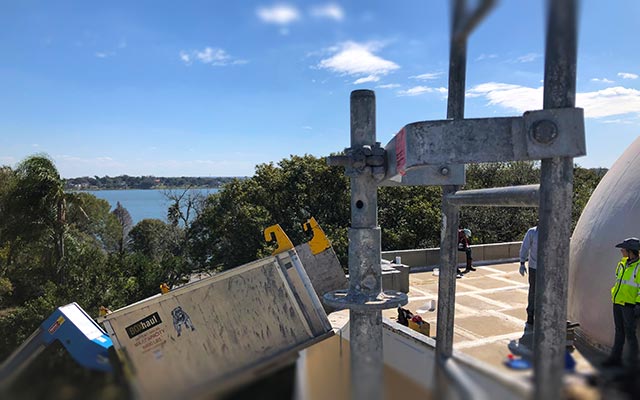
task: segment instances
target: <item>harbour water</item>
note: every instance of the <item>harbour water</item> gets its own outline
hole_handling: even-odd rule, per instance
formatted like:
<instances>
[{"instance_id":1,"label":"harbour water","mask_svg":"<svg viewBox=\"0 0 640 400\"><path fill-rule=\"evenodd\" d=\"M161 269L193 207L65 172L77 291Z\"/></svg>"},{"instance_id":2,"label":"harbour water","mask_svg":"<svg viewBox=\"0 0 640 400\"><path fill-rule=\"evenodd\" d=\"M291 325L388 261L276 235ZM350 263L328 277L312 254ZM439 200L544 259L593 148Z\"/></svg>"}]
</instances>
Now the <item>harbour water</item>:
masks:
<instances>
[{"instance_id":1,"label":"harbour water","mask_svg":"<svg viewBox=\"0 0 640 400\"><path fill-rule=\"evenodd\" d=\"M159 219L165 221L167 220L167 210L170 204L170 200L165 196L166 190L149 189L149 190L134 189L128 190L109 190L85 191L97 197L108 201L111 206L111 211L115 208L118 202L129 211L134 224L144 219ZM194 193L205 195L216 193L220 189L210 188L205 189L189 189ZM181 194L184 189L173 189L169 191L176 193Z\"/></svg>"}]
</instances>

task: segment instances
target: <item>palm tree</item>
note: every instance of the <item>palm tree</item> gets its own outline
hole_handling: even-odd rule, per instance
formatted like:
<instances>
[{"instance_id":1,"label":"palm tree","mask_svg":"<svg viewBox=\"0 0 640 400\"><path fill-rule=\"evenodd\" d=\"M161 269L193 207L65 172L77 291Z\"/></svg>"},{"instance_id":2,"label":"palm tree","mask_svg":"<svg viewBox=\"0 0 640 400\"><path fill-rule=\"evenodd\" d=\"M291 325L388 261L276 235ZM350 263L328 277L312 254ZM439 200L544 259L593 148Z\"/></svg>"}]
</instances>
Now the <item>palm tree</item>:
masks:
<instances>
[{"instance_id":1,"label":"palm tree","mask_svg":"<svg viewBox=\"0 0 640 400\"><path fill-rule=\"evenodd\" d=\"M17 165L15 172L15 181L7 202L9 222L9 238L16 240L33 240L44 236L52 242L54 251L53 260L58 276L62 277L61 262L65 254L64 240L67 229L66 221L67 199L68 195L64 191L64 184L52 160L46 155L39 154L28 157Z\"/></svg>"}]
</instances>

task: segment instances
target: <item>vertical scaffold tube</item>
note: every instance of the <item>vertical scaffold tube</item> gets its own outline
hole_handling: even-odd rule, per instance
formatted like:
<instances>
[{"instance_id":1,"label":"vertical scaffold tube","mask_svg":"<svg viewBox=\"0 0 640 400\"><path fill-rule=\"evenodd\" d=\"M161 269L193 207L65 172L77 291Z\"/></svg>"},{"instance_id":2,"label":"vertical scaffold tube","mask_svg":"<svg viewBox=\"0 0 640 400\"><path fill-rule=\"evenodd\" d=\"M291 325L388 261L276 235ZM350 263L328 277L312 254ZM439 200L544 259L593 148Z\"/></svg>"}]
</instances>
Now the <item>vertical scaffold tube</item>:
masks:
<instances>
[{"instance_id":1,"label":"vertical scaffold tube","mask_svg":"<svg viewBox=\"0 0 640 400\"><path fill-rule=\"evenodd\" d=\"M539 240L538 253L538 271L536 287L534 325L534 368L535 398L540 400L561 398L566 339L567 296L568 288L569 242L571 231L571 218L573 175L573 159L569 157L542 159L541 168ZM547 6L547 21L544 88L544 109L574 107L575 103L577 45L577 0L549 0ZM546 130L554 130L554 126L546 126ZM555 135L562 135L564 132L551 132Z\"/></svg>"},{"instance_id":2,"label":"vertical scaffold tube","mask_svg":"<svg viewBox=\"0 0 640 400\"><path fill-rule=\"evenodd\" d=\"M445 360L452 356L454 327L457 253L457 232L459 220L459 207L446 202L447 195L454 193L458 188L454 186L443 186L440 265L438 296L436 352L436 394L438 398L444 398L447 394L448 381L442 369ZM453 0L452 5L452 13L449 70L449 86L447 108L447 119L464 119L464 113L466 74L466 61L467 41L465 36L455 40L455 34L465 15L466 5L466 0Z\"/></svg>"},{"instance_id":3,"label":"vertical scaffold tube","mask_svg":"<svg viewBox=\"0 0 640 400\"><path fill-rule=\"evenodd\" d=\"M381 239L380 230L377 224L377 184L367 166L358 173L354 171L351 175L351 218L352 224L349 230L349 293L355 298L365 298L374 299L381 294ZM381 399L383 394L382 316L380 310L352 310L350 312L350 340L352 399L365 400ZM351 149L355 150L367 146L373 146L376 141L376 118L375 93L369 90L358 90L351 93L350 104L351 136Z\"/></svg>"}]
</instances>

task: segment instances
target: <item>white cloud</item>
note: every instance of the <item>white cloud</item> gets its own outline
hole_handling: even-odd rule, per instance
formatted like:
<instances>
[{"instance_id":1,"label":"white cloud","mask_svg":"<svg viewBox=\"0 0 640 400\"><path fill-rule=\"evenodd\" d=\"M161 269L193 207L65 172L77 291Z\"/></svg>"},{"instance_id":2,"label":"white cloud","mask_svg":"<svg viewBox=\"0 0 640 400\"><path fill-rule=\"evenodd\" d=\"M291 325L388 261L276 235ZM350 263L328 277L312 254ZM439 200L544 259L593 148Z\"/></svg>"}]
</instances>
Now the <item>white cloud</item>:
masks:
<instances>
[{"instance_id":1,"label":"white cloud","mask_svg":"<svg viewBox=\"0 0 640 400\"><path fill-rule=\"evenodd\" d=\"M377 85L376 88L389 89L397 88L401 86L400 84L384 84L382 85Z\"/></svg>"},{"instance_id":2,"label":"white cloud","mask_svg":"<svg viewBox=\"0 0 640 400\"><path fill-rule=\"evenodd\" d=\"M536 53L528 53L524 55L517 58L516 61L522 63L531 62L541 57L541 55Z\"/></svg>"},{"instance_id":3,"label":"white cloud","mask_svg":"<svg viewBox=\"0 0 640 400\"><path fill-rule=\"evenodd\" d=\"M427 93L438 93L445 94L449 91L443 87L436 88L432 87L420 86L416 86L406 90L397 91L398 96L414 96L421 95Z\"/></svg>"},{"instance_id":4,"label":"white cloud","mask_svg":"<svg viewBox=\"0 0 640 400\"><path fill-rule=\"evenodd\" d=\"M373 53L383 48L382 43L376 42L360 43L348 41L328 49L329 52L334 53L331 57L321 60L317 67L344 75L360 76L364 79L372 77L379 77L387 74L401 67L393 62L382 58Z\"/></svg>"},{"instance_id":5,"label":"white cloud","mask_svg":"<svg viewBox=\"0 0 640 400\"><path fill-rule=\"evenodd\" d=\"M189 65L196 60L204 64L208 64L214 66L222 66L244 64L248 61L234 58L223 49L217 48L206 47L202 50L195 50L188 52L184 51L180 51L179 56L182 61L186 64Z\"/></svg>"},{"instance_id":6,"label":"white cloud","mask_svg":"<svg viewBox=\"0 0 640 400\"><path fill-rule=\"evenodd\" d=\"M302 129L307 130L311 130L314 129L310 126L302 126Z\"/></svg>"},{"instance_id":7,"label":"white cloud","mask_svg":"<svg viewBox=\"0 0 640 400\"><path fill-rule=\"evenodd\" d=\"M598 118L632 113L636 113L640 114L640 90L633 89L617 86L593 92L581 93L577 94L576 102L577 106L585 109L585 116L594 118Z\"/></svg>"},{"instance_id":8,"label":"white cloud","mask_svg":"<svg viewBox=\"0 0 640 400\"><path fill-rule=\"evenodd\" d=\"M420 80L433 80L437 79L444 74L442 73L444 72L436 72L432 73L426 73L415 76L414 76L409 77L415 79Z\"/></svg>"},{"instance_id":9,"label":"white cloud","mask_svg":"<svg viewBox=\"0 0 640 400\"><path fill-rule=\"evenodd\" d=\"M635 113L640 114L640 90L632 89L617 86L593 92L578 93L576 97L576 106L585 109L585 117L592 118L598 118ZM542 108L543 92L543 87L533 88L518 85L490 82L476 86L467 91L467 97L483 97L489 100L489 105L495 105L520 112Z\"/></svg>"},{"instance_id":10,"label":"white cloud","mask_svg":"<svg viewBox=\"0 0 640 400\"><path fill-rule=\"evenodd\" d=\"M638 78L638 75L633 73L621 72L620 72L616 75L624 79L629 79L633 80Z\"/></svg>"},{"instance_id":11,"label":"white cloud","mask_svg":"<svg viewBox=\"0 0 640 400\"><path fill-rule=\"evenodd\" d=\"M631 125L635 125L639 122L638 118L634 119L623 119L617 118L619 119L614 119L602 120L601 122L608 124L618 124Z\"/></svg>"},{"instance_id":12,"label":"white cloud","mask_svg":"<svg viewBox=\"0 0 640 400\"><path fill-rule=\"evenodd\" d=\"M491 59L499 57L495 54L486 54L482 53L474 60L477 61L481 61L487 59Z\"/></svg>"},{"instance_id":13,"label":"white cloud","mask_svg":"<svg viewBox=\"0 0 640 400\"><path fill-rule=\"evenodd\" d=\"M203 51L196 51L195 57L203 63L207 64L217 62L222 63L226 63L231 57L222 49L218 48L214 49L210 47L206 47Z\"/></svg>"},{"instance_id":14,"label":"white cloud","mask_svg":"<svg viewBox=\"0 0 640 400\"><path fill-rule=\"evenodd\" d=\"M531 88L518 85L507 84L503 83L490 82L475 86L467 91L466 96L471 98L476 97L484 97L489 100L489 105L496 105L522 112L529 110L533 110L542 108L543 87Z\"/></svg>"},{"instance_id":15,"label":"white cloud","mask_svg":"<svg viewBox=\"0 0 640 400\"><path fill-rule=\"evenodd\" d=\"M258 8L256 12L259 18L264 22L279 25L287 25L300 19L300 14L298 9L293 6L285 4L277 4L270 7L264 7Z\"/></svg>"},{"instance_id":16,"label":"white cloud","mask_svg":"<svg viewBox=\"0 0 640 400\"><path fill-rule=\"evenodd\" d=\"M107 58L115 55L115 52L106 51L104 52L96 52L95 55L98 58Z\"/></svg>"},{"instance_id":17,"label":"white cloud","mask_svg":"<svg viewBox=\"0 0 640 400\"><path fill-rule=\"evenodd\" d=\"M603 83L614 83L614 81L612 81L606 78L592 78L591 80L592 82Z\"/></svg>"},{"instance_id":18,"label":"white cloud","mask_svg":"<svg viewBox=\"0 0 640 400\"><path fill-rule=\"evenodd\" d=\"M360 84L368 82L377 82L381 79L377 76L373 75L371 75L364 77L360 78L353 82L354 85Z\"/></svg>"},{"instance_id":19,"label":"white cloud","mask_svg":"<svg viewBox=\"0 0 640 400\"><path fill-rule=\"evenodd\" d=\"M330 3L325 5L312 7L310 11L311 16L318 18L325 18L332 19L336 21L342 21L344 18L344 12L342 8L338 5L333 3Z\"/></svg>"},{"instance_id":20,"label":"white cloud","mask_svg":"<svg viewBox=\"0 0 640 400\"><path fill-rule=\"evenodd\" d=\"M187 53L183 51L181 51L179 55L181 60L187 64L191 64L191 56Z\"/></svg>"}]
</instances>

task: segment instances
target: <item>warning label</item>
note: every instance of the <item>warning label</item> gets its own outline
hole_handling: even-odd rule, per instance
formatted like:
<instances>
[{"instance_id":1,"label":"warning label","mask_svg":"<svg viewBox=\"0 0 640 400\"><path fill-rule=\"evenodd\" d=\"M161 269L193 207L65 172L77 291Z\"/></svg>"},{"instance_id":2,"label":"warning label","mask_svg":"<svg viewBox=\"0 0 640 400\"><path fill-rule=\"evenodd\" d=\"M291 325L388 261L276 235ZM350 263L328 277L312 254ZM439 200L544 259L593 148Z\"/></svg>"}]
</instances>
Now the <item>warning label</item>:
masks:
<instances>
[{"instance_id":1,"label":"warning label","mask_svg":"<svg viewBox=\"0 0 640 400\"><path fill-rule=\"evenodd\" d=\"M163 327L155 327L141 334L134 339L133 342L134 347L143 352L141 353L146 353L161 346L166 343L165 330Z\"/></svg>"}]
</instances>

